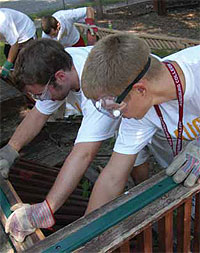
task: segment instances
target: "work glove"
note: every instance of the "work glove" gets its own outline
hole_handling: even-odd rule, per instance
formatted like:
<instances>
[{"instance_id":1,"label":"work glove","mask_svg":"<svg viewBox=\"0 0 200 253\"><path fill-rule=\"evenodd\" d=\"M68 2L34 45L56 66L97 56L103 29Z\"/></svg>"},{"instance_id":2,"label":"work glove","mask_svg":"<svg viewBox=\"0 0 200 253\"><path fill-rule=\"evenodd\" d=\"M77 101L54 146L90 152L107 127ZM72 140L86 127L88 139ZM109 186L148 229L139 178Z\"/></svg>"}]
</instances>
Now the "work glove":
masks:
<instances>
[{"instance_id":1,"label":"work glove","mask_svg":"<svg viewBox=\"0 0 200 253\"><path fill-rule=\"evenodd\" d=\"M88 41L87 45L95 45L93 44L97 41L96 34L98 32L98 28L97 27L94 23L94 19L90 18L86 18L85 21L85 22L87 26L87 41Z\"/></svg>"},{"instance_id":2,"label":"work glove","mask_svg":"<svg viewBox=\"0 0 200 253\"><path fill-rule=\"evenodd\" d=\"M198 137L198 138L193 141L192 141L176 156L174 160L171 164L166 170L167 175L171 176L172 174L173 176L173 180L177 183L184 181L184 185L187 187L192 187L196 182L200 176L200 137Z\"/></svg>"},{"instance_id":3,"label":"work glove","mask_svg":"<svg viewBox=\"0 0 200 253\"><path fill-rule=\"evenodd\" d=\"M19 157L19 153L13 148L8 144L7 145L0 149L0 173L4 178L8 178L8 175L10 167L12 166L15 160Z\"/></svg>"},{"instance_id":4,"label":"work glove","mask_svg":"<svg viewBox=\"0 0 200 253\"><path fill-rule=\"evenodd\" d=\"M6 61L2 67L1 74L1 75L3 78L7 78L9 75L10 71L13 66L13 63L12 63L8 61Z\"/></svg>"},{"instance_id":5,"label":"work glove","mask_svg":"<svg viewBox=\"0 0 200 253\"><path fill-rule=\"evenodd\" d=\"M48 228L54 225L55 221L54 216L49 205L47 201L46 200L41 203L35 204L34 205L19 203L11 207L11 210L14 211L9 217L5 225L5 231L6 233L10 233L10 235L14 237L15 240L19 242L23 242L26 236L33 233L38 228Z\"/></svg>"}]
</instances>

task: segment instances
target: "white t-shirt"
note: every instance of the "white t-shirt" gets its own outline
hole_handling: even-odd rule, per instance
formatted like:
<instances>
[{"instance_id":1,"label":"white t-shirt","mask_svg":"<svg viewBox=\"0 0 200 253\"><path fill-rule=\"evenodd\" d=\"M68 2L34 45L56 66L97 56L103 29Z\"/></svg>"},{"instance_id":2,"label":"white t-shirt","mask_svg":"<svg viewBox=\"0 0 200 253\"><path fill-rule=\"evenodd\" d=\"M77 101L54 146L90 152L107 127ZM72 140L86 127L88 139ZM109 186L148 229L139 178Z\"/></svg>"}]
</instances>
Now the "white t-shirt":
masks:
<instances>
[{"instance_id":1,"label":"white t-shirt","mask_svg":"<svg viewBox=\"0 0 200 253\"><path fill-rule=\"evenodd\" d=\"M90 100L85 97L81 89L78 92L70 91L69 95L67 96L67 102L78 108L81 108L83 116L83 118L75 143L84 142L88 142L101 141L109 138L113 136L115 131L119 124L118 120L111 119L111 118L97 111L93 104ZM64 49L72 56L74 65L79 77L80 85L81 83L81 77L84 65L87 57L92 47L79 47L73 48L74 47ZM48 115L52 114L62 103L66 101L66 100L60 101L53 101L49 100L39 101L39 99L36 103L36 108L42 113Z\"/></svg>"},{"instance_id":2,"label":"white t-shirt","mask_svg":"<svg viewBox=\"0 0 200 253\"><path fill-rule=\"evenodd\" d=\"M166 57L161 60L164 61L175 61L179 65L183 72L185 77L185 81L186 85L184 97L183 130L183 139L188 140L193 140L200 135L200 46L196 46L188 48ZM162 129L160 121L153 106L146 114L143 118L139 120L131 119L127 119L123 118L120 126L119 133L114 149L115 152L126 154L136 154L145 146L151 142L153 136L158 129ZM179 116L178 100L172 100L159 105L164 119L170 133L172 137L177 138L177 127Z\"/></svg>"},{"instance_id":3,"label":"white t-shirt","mask_svg":"<svg viewBox=\"0 0 200 253\"><path fill-rule=\"evenodd\" d=\"M56 20L60 23L61 27L57 36L58 37L52 38L59 41L64 47L68 47L72 46L77 43L80 37L80 34L74 24L76 22L84 22L84 21L86 17L87 8L85 7L81 8L80 8L69 10L63 10L55 12L52 16L56 18ZM42 33L42 37L45 38L51 38L51 37L43 32Z\"/></svg>"},{"instance_id":4,"label":"white t-shirt","mask_svg":"<svg viewBox=\"0 0 200 253\"><path fill-rule=\"evenodd\" d=\"M30 39L35 36L36 30L35 26L32 20L26 15L25 14L15 10L6 8L0 8L0 41L2 41L12 46L12 44L13 46L16 42L21 43L28 41Z\"/></svg>"}]
</instances>

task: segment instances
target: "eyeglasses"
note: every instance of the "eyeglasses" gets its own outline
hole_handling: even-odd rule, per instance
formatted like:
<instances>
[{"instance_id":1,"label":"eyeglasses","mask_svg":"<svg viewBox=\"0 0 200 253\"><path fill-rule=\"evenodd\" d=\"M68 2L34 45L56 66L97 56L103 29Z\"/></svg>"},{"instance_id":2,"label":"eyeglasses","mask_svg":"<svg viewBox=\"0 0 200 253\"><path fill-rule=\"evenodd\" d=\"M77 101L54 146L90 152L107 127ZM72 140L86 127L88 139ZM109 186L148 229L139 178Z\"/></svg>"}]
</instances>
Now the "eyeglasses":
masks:
<instances>
[{"instance_id":1,"label":"eyeglasses","mask_svg":"<svg viewBox=\"0 0 200 253\"><path fill-rule=\"evenodd\" d=\"M144 75L145 75L149 68L151 63L151 58L149 57L147 62L143 69L134 80L134 81L130 83L126 89L118 96L117 97L111 96L107 96L101 97L98 101L92 100L93 103L97 110L108 116L116 119L122 116L123 112L127 105L124 101L123 101L128 94L131 90L134 84L135 84L140 80L141 80Z\"/></svg>"},{"instance_id":2,"label":"eyeglasses","mask_svg":"<svg viewBox=\"0 0 200 253\"><path fill-rule=\"evenodd\" d=\"M52 77L55 75L52 75L49 79L45 86L45 87L42 93L40 94L39 95L30 93L31 95L34 99L42 101L47 100L51 100L51 94L48 88L49 88L49 85L52 79Z\"/></svg>"}]
</instances>

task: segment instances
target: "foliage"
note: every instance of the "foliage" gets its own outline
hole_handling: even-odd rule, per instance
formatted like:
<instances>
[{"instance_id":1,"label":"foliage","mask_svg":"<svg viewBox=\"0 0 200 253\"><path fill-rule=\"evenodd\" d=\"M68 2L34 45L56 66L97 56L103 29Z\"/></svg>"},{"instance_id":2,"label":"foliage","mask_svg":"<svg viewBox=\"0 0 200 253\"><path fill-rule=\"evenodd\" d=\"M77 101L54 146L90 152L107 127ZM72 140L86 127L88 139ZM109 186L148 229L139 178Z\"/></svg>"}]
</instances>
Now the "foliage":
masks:
<instances>
[{"instance_id":1,"label":"foliage","mask_svg":"<svg viewBox=\"0 0 200 253\"><path fill-rule=\"evenodd\" d=\"M91 190L91 183L88 181L90 180L84 179L82 181L82 185L81 183L83 191L82 196L82 197L87 198L89 198Z\"/></svg>"},{"instance_id":2,"label":"foliage","mask_svg":"<svg viewBox=\"0 0 200 253\"><path fill-rule=\"evenodd\" d=\"M4 43L2 42L0 42L0 66L2 66L6 59L4 53L3 54L4 48Z\"/></svg>"}]
</instances>

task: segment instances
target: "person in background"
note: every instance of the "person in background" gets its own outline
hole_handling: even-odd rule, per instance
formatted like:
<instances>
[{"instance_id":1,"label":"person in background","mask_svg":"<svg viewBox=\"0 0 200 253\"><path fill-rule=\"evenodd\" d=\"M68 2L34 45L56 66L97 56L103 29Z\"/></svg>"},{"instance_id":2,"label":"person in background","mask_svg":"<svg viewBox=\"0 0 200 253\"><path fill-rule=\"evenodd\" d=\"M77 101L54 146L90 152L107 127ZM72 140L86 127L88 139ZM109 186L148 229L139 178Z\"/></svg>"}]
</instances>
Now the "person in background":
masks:
<instances>
[{"instance_id":1,"label":"person in background","mask_svg":"<svg viewBox=\"0 0 200 253\"><path fill-rule=\"evenodd\" d=\"M32 20L25 14L21 12L12 9L6 8L0 8L0 41L1 41L5 42L4 51L5 57L6 55L6 60L2 67L0 67L0 75L5 78L8 77L10 71L13 66L20 49L27 45L28 42L33 39L36 38L36 29L34 24Z\"/></svg>"},{"instance_id":2,"label":"person in background","mask_svg":"<svg viewBox=\"0 0 200 253\"><path fill-rule=\"evenodd\" d=\"M78 22L85 22L88 27L87 35L88 45L93 45L96 41L96 36L95 34L98 30L94 22L94 9L91 7L84 7L80 8L67 10L61 10L56 12L51 16L44 16L41 21L42 33L42 38L50 38L54 39L58 41L65 47L78 47L85 46L85 43L78 30L73 23Z\"/></svg>"}]
</instances>

